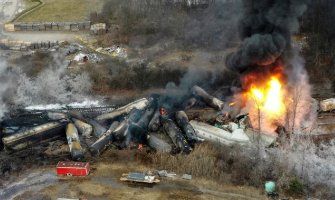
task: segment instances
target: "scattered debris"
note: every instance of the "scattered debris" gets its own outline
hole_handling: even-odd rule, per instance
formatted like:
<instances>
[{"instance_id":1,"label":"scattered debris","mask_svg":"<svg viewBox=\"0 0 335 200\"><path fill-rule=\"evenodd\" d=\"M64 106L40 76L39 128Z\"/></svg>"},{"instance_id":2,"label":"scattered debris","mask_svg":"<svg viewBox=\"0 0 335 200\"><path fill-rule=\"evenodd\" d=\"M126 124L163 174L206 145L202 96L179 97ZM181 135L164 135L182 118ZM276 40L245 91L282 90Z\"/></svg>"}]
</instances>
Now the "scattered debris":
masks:
<instances>
[{"instance_id":1,"label":"scattered debris","mask_svg":"<svg viewBox=\"0 0 335 200\"><path fill-rule=\"evenodd\" d=\"M79 62L87 62L89 58L88 57L86 54L80 53L76 55L73 60Z\"/></svg>"},{"instance_id":2,"label":"scattered debris","mask_svg":"<svg viewBox=\"0 0 335 200\"><path fill-rule=\"evenodd\" d=\"M331 111L335 109L335 98L331 98L329 99L328 99L320 101L320 110L324 112L326 112Z\"/></svg>"},{"instance_id":3,"label":"scattered debris","mask_svg":"<svg viewBox=\"0 0 335 200\"><path fill-rule=\"evenodd\" d=\"M174 172L169 172L166 170L159 170L161 171L157 171L158 175L161 177L170 177L171 178L176 177L177 174Z\"/></svg>"},{"instance_id":4,"label":"scattered debris","mask_svg":"<svg viewBox=\"0 0 335 200\"><path fill-rule=\"evenodd\" d=\"M148 183L152 184L153 183L158 183L161 181L154 176L147 175L143 173L135 172L131 172L129 173L122 174L122 177L119 179L122 181L134 182L143 183Z\"/></svg>"},{"instance_id":5,"label":"scattered debris","mask_svg":"<svg viewBox=\"0 0 335 200\"><path fill-rule=\"evenodd\" d=\"M220 128L215 127L205 123L192 120L190 123L195 130L196 132L197 137L199 137L209 141L216 142L226 145L230 145L236 143L245 144L250 142L249 138L248 137L244 132L243 130L239 128L234 130L233 132L229 132Z\"/></svg>"},{"instance_id":6,"label":"scattered debris","mask_svg":"<svg viewBox=\"0 0 335 200\"><path fill-rule=\"evenodd\" d=\"M63 141L57 140L56 141L50 142L48 147L43 153L49 157L57 157L62 156L69 155L70 152L68 144L65 144Z\"/></svg>"},{"instance_id":7,"label":"scattered debris","mask_svg":"<svg viewBox=\"0 0 335 200\"><path fill-rule=\"evenodd\" d=\"M81 65L86 64L84 63L90 62L97 63L101 61L101 59L97 54L91 53L86 53L86 54L81 52L79 53L78 54L74 56L73 61L78 64Z\"/></svg>"},{"instance_id":8,"label":"scattered debris","mask_svg":"<svg viewBox=\"0 0 335 200\"><path fill-rule=\"evenodd\" d=\"M183 179L190 180L192 179L192 175L187 174L183 174L181 178Z\"/></svg>"},{"instance_id":9,"label":"scattered debris","mask_svg":"<svg viewBox=\"0 0 335 200\"><path fill-rule=\"evenodd\" d=\"M121 47L117 45L113 45L113 46L105 48L103 48L101 47L96 49L97 52L110 55L114 57L124 58L124 59L128 57L127 52L127 50L126 49Z\"/></svg>"}]
</instances>

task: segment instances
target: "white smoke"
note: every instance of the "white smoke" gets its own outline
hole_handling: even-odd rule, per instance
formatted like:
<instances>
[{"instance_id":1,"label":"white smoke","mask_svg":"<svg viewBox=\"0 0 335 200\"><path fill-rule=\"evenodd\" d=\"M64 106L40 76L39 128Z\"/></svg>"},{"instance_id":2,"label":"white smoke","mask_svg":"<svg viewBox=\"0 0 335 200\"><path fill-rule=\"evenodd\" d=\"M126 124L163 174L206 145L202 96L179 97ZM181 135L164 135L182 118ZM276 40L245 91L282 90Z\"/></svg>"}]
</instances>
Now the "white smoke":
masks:
<instances>
[{"instance_id":1,"label":"white smoke","mask_svg":"<svg viewBox=\"0 0 335 200\"><path fill-rule=\"evenodd\" d=\"M98 100L91 100L85 99L81 102L73 102L69 104L49 104L37 105L33 105L25 107L26 110L53 110L71 108L84 108L97 107L102 106Z\"/></svg>"},{"instance_id":2,"label":"white smoke","mask_svg":"<svg viewBox=\"0 0 335 200\"><path fill-rule=\"evenodd\" d=\"M17 73L10 67L9 67L7 62L5 60L1 60L0 63L0 112L0 121L5 115L5 114L9 112L9 107L10 99L14 96L16 88Z\"/></svg>"},{"instance_id":3,"label":"white smoke","mask_svg":"<svg viewBox=\"0 0 335 200\"><path fill-rule=\"evenodd\" d=\"M287 89L289 92L286 103L287 108L286 121L286 127L290 132L295 133L301 133L306 132L307 129L309 134L313 127L316 120L317 114L317 106L315 106L315 102L311 96L311 87L309 83L308 75L305 68L305 63L303 58L299 55L299 51L295 44L294 44L293 54L292 58L287 63L292 66L288 71L287 69L288 77L288 82Z\"/></svg>"},{"instance_id":4,"label":"white smoke","mask_svg":"<svg viewBox=\"0 0 335 200\"><path fill-rule=\"evenodd\" d=\"M26 106L42 104L69 104L75 102L91 101L91 89L92 83L88 73L84 72L72 72L67 67L67 63L64 57L57 55L56 54L47 66L35 77L28 77L21 69L25 67L24 64L21 66L8 66L7 62L1 61L0 64L0 119L4 117L5 113L9 111L9 105L14 106L26 107Z\"/></svg>"},{"instance_id":5,"label":"white smoke","mask_svg":"<svg viewBox=\"0 0 335 200\"><path fill-rule=\"evenodd\" d=\"M14 101L17 104L26 106L31 105L41 104L58 103L65 104L70 103L76 101L82 101L87 98L88 95L92 86L90 78L88 74L84 72L78 74L70 73L65 62L59 62L60 58L55 56L56 62L54 62L44 70L37 75L39 76L32 78L28 77L24 74L20 73L17 90L17 95Z\"/></svg>"},{"instance_id":6,"label":"white smoke","mask_svg":"<svg viewBox=\"0 0 335 200\"><path fill-rule=\"evenodd\" d=\"M335 161L335 145L334 141L328 144L323 144L317 145L307 138L303 140L299 139L291 139L291 146L285 146L285 148L282 148L277 151L282 161L288 164L288 171L293 171L296 175L298 177L302 179L305 185L309 185L311 187L319 185L327 185L333 189L335 186L335 169L334 165Z\"/></svg>"},{"instance_id":7,"label":"white smoke","mask_svg":"<svg viewBox=\"0 0 335 200\"><path fill-rule=\"evenodd\" d=\"M0 90L0 119L4 117L4 114L8 111L4 98L9 87L7 77L6 78L7 72L6 73L7 69L8 71L6 63L4 61L0 61L0 85L1 83Z\"/></svg>"}]
</instances>

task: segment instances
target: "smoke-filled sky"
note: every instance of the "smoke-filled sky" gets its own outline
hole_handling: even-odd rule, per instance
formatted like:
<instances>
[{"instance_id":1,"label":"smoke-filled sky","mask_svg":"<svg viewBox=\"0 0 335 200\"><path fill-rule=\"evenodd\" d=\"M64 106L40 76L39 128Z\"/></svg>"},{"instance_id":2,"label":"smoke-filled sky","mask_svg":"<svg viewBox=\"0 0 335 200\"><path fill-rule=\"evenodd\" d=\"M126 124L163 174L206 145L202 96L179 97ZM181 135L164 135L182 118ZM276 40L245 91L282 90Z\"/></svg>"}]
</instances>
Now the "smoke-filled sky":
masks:
<instances>
[{"instance_id":1,"label":"smoke-filled sky","mask_svg":"<svg viewBox=\"0 0 335 200\"><path fill-rule=\"evenodd\" d=\"M298 19L304 12L307 8L308 0L297 0L293 1L289 0L256 0L258 1L243 0L243 12L244 14L240 22L239 33L242 43L237 51L228 58L227 63L228 67L242 72L246 70L250 67L272 65L279 57L288 56L291 46L291 35L299 30L299 23Z\"/></svg>"}]
</instances>

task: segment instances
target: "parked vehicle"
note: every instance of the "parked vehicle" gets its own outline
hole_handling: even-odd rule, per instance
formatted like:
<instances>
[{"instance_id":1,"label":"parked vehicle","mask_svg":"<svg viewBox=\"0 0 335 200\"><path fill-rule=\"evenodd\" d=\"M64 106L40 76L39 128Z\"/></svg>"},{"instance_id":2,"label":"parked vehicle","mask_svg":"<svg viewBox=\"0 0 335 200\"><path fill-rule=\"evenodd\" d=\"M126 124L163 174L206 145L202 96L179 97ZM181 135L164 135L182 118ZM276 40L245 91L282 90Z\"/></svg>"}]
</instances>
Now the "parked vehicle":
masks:
<instances>
[{"instance_id":1,"label":"parked vehicle","mask_svg":"<svg viewBox=\"0 0 335 200\"><path fill-rule=\"evenodd\" d=\"M85 162L81 162L65 161L59 161L56 168L57 175L77 176L86 176L88 175L90 171L90 167L89 163Z\"/></svg>"}]
</instances>

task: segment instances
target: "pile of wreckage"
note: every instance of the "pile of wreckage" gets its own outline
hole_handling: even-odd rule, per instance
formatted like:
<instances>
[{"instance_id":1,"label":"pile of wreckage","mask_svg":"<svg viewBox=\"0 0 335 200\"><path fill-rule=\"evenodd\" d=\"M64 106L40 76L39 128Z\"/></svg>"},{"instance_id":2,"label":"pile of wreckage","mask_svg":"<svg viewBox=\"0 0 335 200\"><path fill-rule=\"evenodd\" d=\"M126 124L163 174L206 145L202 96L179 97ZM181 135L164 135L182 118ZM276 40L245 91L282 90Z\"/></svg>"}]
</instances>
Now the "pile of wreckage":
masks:
<instances>
[{"instance_id":1,"label":"pile of wreckage","mask_svg":"<svg viewBox=\"0 0 335 200\"><path fill-rule=\"evenodd\" d=\"M226 103L210 95L203 89L198 86L191 87L191 100L185 108L185 111L179 109L175 110L162 103L162 95L153 95L148 98L143 98L118 108L114 108L110 106L92 108L49 110L40 111L34 110L15 118L2 121L2 141L6 151L17 151L40 145L44 142L48 142L66 137L69 148L69 152L73 160L80 160L85 158L86 153L96 156L100 154L112 144L121 149L127 148L148 146L155 150L160 152L177 153L190 153L196 143L206 140L212 142L220 143L226 145L238 144L245 145L251 144L255 138L255 133L250 126L247 114L237 115L236 117L227 119L227 113L221 113ZM263 134L256 134L258 139L266 145L272 144L277 137ZM198 116L205 114L212 113L211 118L214 116L215 126L206 123ZM197 101L202 103L205 107L197 108L194 106Z\"/></svg>"}]
</instances>

